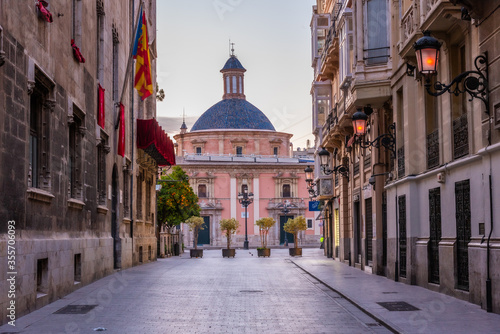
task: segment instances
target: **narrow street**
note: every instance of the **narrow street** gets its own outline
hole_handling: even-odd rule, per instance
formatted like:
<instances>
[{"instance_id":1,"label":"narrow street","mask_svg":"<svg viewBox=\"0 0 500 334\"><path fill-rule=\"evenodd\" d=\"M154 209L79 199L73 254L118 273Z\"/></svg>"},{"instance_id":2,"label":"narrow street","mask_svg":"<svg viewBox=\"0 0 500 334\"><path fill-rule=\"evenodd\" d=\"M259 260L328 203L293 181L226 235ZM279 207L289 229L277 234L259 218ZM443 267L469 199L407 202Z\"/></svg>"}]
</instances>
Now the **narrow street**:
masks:
<instances>
[{"instance_id":1,"label":"narrow street","mask_svg":"<svg viewBox=\"0 0 500 334\"><path fill-rule=\"evenodd\" d=\"M326 333L409 333L413 334L450 333L460 334L477 333L500 333L500 315L486 312L477 305L419 287L406 284L368 273L325 257L320 249L304 248L302 257L290 257L287 249L272 249L270 258L258 258L256 249L246 250L238 249L234 259L222 258L220 249L204 250L204 258L190 259L188 249L179 257L171 257L118 272L79 289L57 301L18 319L15 327L7 325L0 327L0 334L25 333L47 334L76 333L128 333L132 334L169 333L187 334L196 333Z\"/></svg>"},{"instance_id":2,"label":"narrow street","mask_svg":"<svg viewBox=\"0 0 500 334\"><path fill-rule=\"evenodd\" d=\"M0 327L0 332L43 333L95 333L97 328L106 328L106 333L389 333L389 331L348 302L305 273L290 261L287 249L273 249L270 258L257 258L256 249L248 251L238 250L235 259L222 258L220 250L205 250L203 259L190 259L187 251L180 257L163 259L114 274L82 288L56 302L17 320L15 330L10 326ZM73 314L81 310L89 310L81 307L71 310L66 314L53 314L68 305L97 305L85 314ZM319 250L305 249L304 259L318 255Z\"/></svg>"}]
</instances>

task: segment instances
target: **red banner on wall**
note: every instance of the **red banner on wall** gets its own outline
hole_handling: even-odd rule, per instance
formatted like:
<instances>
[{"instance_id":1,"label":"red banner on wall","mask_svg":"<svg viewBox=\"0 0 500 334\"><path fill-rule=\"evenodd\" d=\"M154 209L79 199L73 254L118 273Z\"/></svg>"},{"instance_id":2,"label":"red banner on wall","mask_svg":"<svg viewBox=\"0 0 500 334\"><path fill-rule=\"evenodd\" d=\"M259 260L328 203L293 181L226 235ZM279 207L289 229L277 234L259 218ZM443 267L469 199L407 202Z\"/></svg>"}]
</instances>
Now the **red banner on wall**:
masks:
<instances>
[{"instance_id":1,"label":"red banner on wall","mask_svg":"<svg viewBox=\"0 0 500 334\"><path fill-rule=\"evenodd\" d=\"M119 131L118 144L117 153L123 157L124 157L125 151L125 122L124 107L122 103L120 103L120 111L119 109L120 114L119 127Z\"/></svg>"},{"instance_id":2,"label":"red banner on wall","mask_svg":"<svg viewBox=\"0 0 500 334\"><path fill-rule=\"evenodd\" d=\"M99 83L98 90L98 120L97 122L100 127L104 129L105 123L105 89L101 87Z\"/></svg>"}]
</instances>

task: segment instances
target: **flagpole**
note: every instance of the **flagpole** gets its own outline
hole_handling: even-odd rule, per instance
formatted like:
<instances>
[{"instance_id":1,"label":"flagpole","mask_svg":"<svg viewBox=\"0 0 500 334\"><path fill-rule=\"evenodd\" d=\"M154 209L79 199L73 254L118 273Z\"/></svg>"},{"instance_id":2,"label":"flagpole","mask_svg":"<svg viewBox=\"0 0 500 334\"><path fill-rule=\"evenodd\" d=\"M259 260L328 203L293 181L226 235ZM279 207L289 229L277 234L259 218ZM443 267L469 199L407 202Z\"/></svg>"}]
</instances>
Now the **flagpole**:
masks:
<instances>
[{"instance_id":1,"label":"flagpole","mask_svg":"<svg viewBox=\"0 0 500 334\"><path fill-rule=\"evenodd\" d=\"M133 31L133 36L131 44L129 51L129 55L127 63L124 81L122 88L122 92L119 101L115 103L115 109L121 102L122 104L123 100L125 90L125 86L127 82L129 74L129 70L131 63L133 56L132 58L132 53L134 45L135 39L135 35L137 31L139 20L140 19L139 15L144 4L145 3L141 1L138 11L137 19L135 23L135 27ZM118 118L115 126L115 130L118 129L119 122L120 118L118 114Z\"/></svg>"}]
</instances>

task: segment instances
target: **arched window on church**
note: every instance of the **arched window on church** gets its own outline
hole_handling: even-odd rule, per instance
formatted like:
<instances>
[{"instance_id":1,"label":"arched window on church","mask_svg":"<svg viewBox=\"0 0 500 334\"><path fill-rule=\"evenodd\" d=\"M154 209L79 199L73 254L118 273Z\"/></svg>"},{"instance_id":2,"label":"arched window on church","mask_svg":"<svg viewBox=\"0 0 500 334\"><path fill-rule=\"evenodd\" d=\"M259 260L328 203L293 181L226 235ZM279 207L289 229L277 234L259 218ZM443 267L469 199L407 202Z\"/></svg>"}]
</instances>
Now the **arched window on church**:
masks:
<instances>
[{"instance_id":1,"label":"arched window on church","mask_svg":"<svg viewBox=\"0 0 500 334\"><path fill-rule=\"evenodd\" d=\"M290 185L288 184L284 184L282 188L282 197L285 198L290 198L291 196Z\"/></svg>"},{"instance_id":2,"label":"arched window on church","mask_svg":"<svg viewBox=\"0 0 500 334\"><path fill-rule=\"evenodd\" d=\"M201 198L206 198L207 196L206 186L205 184L202 184L198 185L198 197Z\"/></svg>"}]
</instances>

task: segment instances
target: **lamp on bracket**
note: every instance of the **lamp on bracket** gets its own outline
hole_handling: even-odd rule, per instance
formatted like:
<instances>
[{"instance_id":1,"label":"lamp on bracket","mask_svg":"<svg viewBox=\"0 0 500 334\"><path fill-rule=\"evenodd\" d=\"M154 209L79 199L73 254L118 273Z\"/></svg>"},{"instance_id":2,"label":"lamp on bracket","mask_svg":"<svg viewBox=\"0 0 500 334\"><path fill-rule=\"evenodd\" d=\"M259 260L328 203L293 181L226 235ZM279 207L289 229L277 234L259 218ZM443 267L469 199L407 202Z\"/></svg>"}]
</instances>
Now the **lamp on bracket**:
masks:
<instances>
[{"instance_id":1,"label":"lamp on bracket","mask_svg":"<svg viewBox=\"0 0 500 334\"><path fill-rule=\"evenodd\" d=\"M388 127L388 132L380 135L372 141L366 140L364 138L367 131L367 123L368 117L359 107L352 117L352 123L354 130L354 135L358 144L363 148L370 148L372 147L379 148L382 146L389 150L392 154L392 158L395 159L396 155L395 123L390 124Z\"/></svg>"},{"instance_id":2,"label":"lamp on bracket","mask_svg":"<svg viewBox=\"0 0 500 334\"><path fill-rule=\"evenodd\" d=\"M436 38L432 37L430 31L423 31L424 36L419 39L414 43L413 47L416 53L418 70L425 78L425 88L429 95L438 96L448 92L457 96L463 93L468 93L471 97L469 101L477 98L483 101L486 108L485 112L490 115L489 104L488 73L488 62L487 53L481 54L475 58L474 63L476 70L466 71L458 75L447 85L437 80L432 86L431 81L432 76L436 75L438 66L441 43Z\"/></svg>"},{"instance_id":3,"label":"lamp on bracket","mask_svg":"<svg viewBox=\"0 0 500 334\"><path fill-rule=\"evenodd\" d=\"M311 199L316 197L319 195L318 194L314 188L317 185L315 184L317 183L313 182L314 176L314 170L309 166L308 166L304 169L305 175L305 180L307 184L307 188L308 190L309 196Z\"/></svg>"},{"instance_id":4,"label":"lamp on bracket","mask_svg":"<svg viewBox=\"0 0 500 334\"><path fill-rule=\"evenodd\" d=\"M323 147L319 152L318 154L320 157L320 165L324 174L326 175L330 175L334 173L339 173L343 176L349 179L349 170L347 165L343 164L336 166L332 169L329 168L330 153Z\"/></svg>"}]
</instances>

